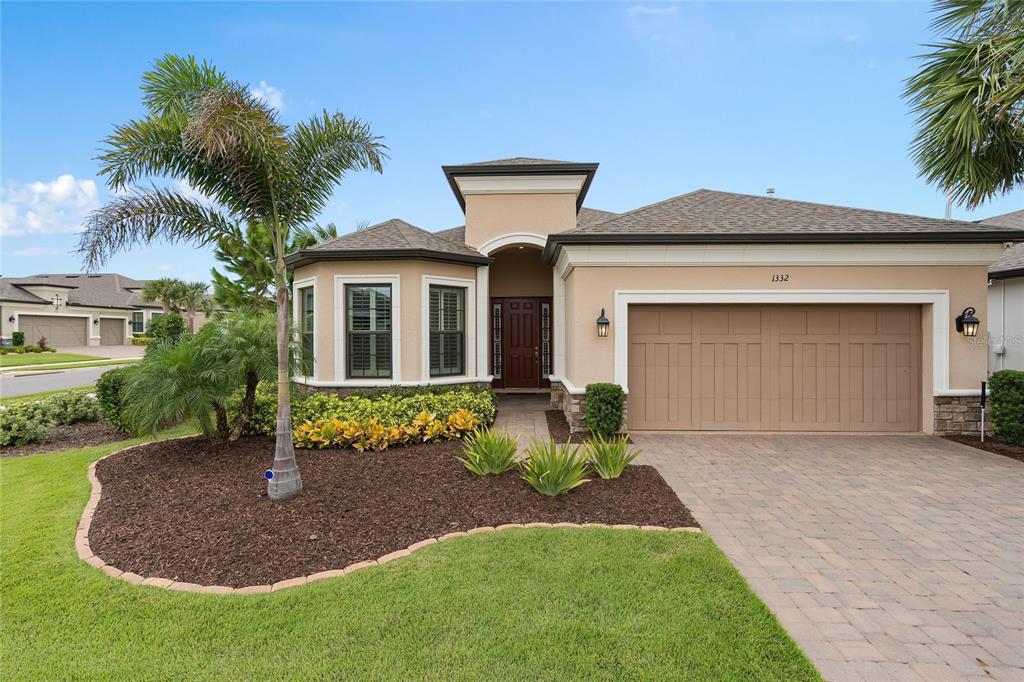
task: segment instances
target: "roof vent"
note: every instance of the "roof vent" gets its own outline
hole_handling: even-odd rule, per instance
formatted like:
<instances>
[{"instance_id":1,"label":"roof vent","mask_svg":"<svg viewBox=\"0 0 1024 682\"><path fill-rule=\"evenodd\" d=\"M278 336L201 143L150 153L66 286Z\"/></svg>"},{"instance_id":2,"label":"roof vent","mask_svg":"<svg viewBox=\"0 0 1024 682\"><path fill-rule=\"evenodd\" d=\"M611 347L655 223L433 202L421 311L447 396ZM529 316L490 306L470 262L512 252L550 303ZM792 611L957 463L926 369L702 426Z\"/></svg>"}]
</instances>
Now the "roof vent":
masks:
<instances>
[{"instance_id":1,"label":"roof vent","mask_svg":"<svg viewBox=\"0 0 1024 682\"><path fill-rule=\"evenodd\" d=\"M771 198L775 198L774 197L776 190L774 187L768 187L766 191L767 196Z\"/></svg>"}]
</instances>

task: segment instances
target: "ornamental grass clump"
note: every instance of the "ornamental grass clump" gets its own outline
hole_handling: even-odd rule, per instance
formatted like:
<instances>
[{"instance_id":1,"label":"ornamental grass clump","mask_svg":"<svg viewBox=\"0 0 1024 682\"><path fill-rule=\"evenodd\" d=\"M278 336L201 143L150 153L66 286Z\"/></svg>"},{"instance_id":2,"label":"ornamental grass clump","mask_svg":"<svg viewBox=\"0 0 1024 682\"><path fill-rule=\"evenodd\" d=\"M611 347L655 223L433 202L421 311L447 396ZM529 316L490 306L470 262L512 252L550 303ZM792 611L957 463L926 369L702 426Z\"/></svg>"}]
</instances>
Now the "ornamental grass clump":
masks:
<instances>
[{"instance_id":1,"label":"ornamental grass clump","mask_svg":"<svg viewBox=\"0 0 1024 682\"><path fill-rule=\"evenodd\" d=\"M527 458L520 462L521 478L542 494L553 497L571 490L591 480L586 477L588 467L587 455L582 447L574 447L569 444L558 444L551 442L532 442L527 449Z\"/></svg>"},{"instance_id":2,"label":"ornamental grass clump","mask_svg":"<svg viewBox=\"0 0 1024 682\"><path fill-rule=\"evenodd\" d=\"M603 479L614 479L620 477L626 466L638 457L641 451L637 450L629 451L628 446L628 438L624 436L613 437L608 439L598 436L589 442L588 447L590 463L591 468Z\"/></svg>"},{"instance_id":3,"label":"ornamental grass clump","mask_svg":"<svg viewBox=\"0 0 1024 682\"><path fill-rule=\"evenodd\" d=\"M507 471L514 467L516 463L515 455L517 450L519 440L497 429L485 429L476 431L465 438L463 457L457 457L468 470L477 475L499 474Z\"/></svg>"}]
</instances>

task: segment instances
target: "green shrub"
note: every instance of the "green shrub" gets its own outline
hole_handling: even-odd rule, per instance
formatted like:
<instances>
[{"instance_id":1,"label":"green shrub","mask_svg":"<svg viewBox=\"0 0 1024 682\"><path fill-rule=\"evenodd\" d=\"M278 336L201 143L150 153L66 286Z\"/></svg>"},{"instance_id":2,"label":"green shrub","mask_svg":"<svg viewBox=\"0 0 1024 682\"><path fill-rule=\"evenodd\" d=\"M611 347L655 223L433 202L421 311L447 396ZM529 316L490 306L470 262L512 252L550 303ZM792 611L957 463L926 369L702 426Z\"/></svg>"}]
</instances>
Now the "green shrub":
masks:
<instances>
[{"instance_id":1,"label":"green shrub","mask_svg":"<svg viewBox=\"0 0 1024 682\"><path fill-rule=\"evenodd\" d=\"M23 331L13 331L12 334L12 342L14 346L23 346L25 341L25 335Z\"/></svg>"},{"instance_id":2,"label":"green shrub","mask_svg":"<svg viewBox=\"0 0 1024 682\"><path fill-rule=\"evenodd\" d=\"M53 421L57 424L64 425L87 421L96 421L101 417L99 402L96 397L83 393L69 391L50 396L41 400Z\"/></svg>"},{"instance_id":3,"label":"green shrub","mask_svg":"<svg viewBox=\"0 0 1024 682\"><path fill-rule=\"evenodd\" d=\"M47 414L44 407L37 402L22 403L0 410L0 447L6 447L24 444L41 440L47 436L52 428L54 423Z\"/></svg>"},{"instance_id":4,"label":"green shrub","mask_svg":"<svg viewBox=\"0 0 1024 682\"><path fill-rule=\"evenodd\" d=\"M1004 370L991 374L989 381L992 424L997 435L1007 443L1024 446L1024 371L1014 370Z\"/></svg>"},{"instance_id":5,"label":"green shrub","mask_svg":"<svg viewBox=\"0 0 1024 682\"><path fill-rule=\"evenodd\" d=\"M408 425L422 412L432 413L443 422L461 409L470 410L486 427L492 423L495 415L495 402L493 392L465 387L439 389L431 386L428 390L403 391L404 395L380 394L375 398L352 395L345 397L320 392L300 394L294 391L292 395L292 423L293 429L307 422L312 423L330 419L364 422L376 418L383 427ZM273 435L276 430L276 385L262 382L256 392L256 399L244 432L247 435ZM237 393L227 404L229 415L237 412L242 396Z\"/></svg>"},{"instance_id":6,"label":"green shrub","mask_svg":"<svg viewBox=\"0 0 1024 682\"><path fill-rule=\"evenodd\" d=\"M588 451L591 468L603 479L612 479L620 477L626 466L639 456L641 451L637 450L629 451L628 446L628 438L624 436L618 436L607 439L597 436L588 443Z\"/></svg>"},{"instance_id":7,"label":"green shrub","mask_svg":"<svg viewBox=\"0 0 1024 682\"><path fill-rule=\"evenodd\" d=\"M623 425L625 397L622 389L618 384L597 383L586 385L586 410L585 419L588 430L595 436L607 438L619 432Z\"/></svg>"},{"instance_id":8,"label":"green shrub","mask_svg":"<svg viewBox=\"0 0 1024 682\"><path fill-rule=\"evenodd\" d=\"M132 339L132 345L139 346L146 346L152 342L153 337L147 336L134 336Z\"/></svg>"},{"instance_id":9,"label":"green shrub","mask_svg":"<svg viewBox=\"0 0 1024 682\"><path fill-rule=\"evenodd\" d=\"M165 344L174 345L178 344L188 336L187 322L177 313L170 313L152 318L146 328L146 335L153 339L147 346L161 345Z\"/></svg>"},{"instance_id":10,"label":"green shrub","mask_svg":"<svg viewBox=\"0 0 1024 682\"><path fill-rule=\"evenodd\" d=\"M132 428L126 412L125 389L135 367L121 367L103 373L98 380L96 386L96 395L103 418L113 427L125 433L132 433Z\"/></svg>"},{"instance_id":11,"label":"green shrub","mask_svg":"<svg viewBox=\"0 0 1024 682\"><path fill-rule=\"evenodd\" d=\"M582 447L565 444L558 445L552 441L547 443L534 442L527 447L527 459L520 462L521 477L539 492L552 497L569 491L589 481L586 477L588 466L586 455Z\"/></svg>"},{"instance_id":12,"label":"green shrub","mask_svg":"<svg viewBox=\"0 0 1024 682\"><path fill-rule=\"evenodd\" d=\"M458 458L468 470L477 475L499 474L509 470L515 466L516 462L515 457L518 445L518 439L498 430L492 429L481 429L466 437L464 441L464 457Z\"/></svg>"}]
</instances>

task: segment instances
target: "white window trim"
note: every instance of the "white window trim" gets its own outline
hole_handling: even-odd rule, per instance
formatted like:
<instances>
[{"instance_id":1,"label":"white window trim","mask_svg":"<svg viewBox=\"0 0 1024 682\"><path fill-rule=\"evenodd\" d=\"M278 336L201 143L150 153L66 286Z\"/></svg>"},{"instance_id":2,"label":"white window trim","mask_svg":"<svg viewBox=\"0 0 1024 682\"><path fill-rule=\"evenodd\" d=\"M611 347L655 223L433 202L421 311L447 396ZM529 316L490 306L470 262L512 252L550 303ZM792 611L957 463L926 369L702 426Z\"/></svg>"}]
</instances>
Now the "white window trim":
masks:
<instances>
[{"instance_id":1,"label":"white window trim","mask_svg":"<svg viewBox=\"0 0 1024 682\"><path fill-rule=\"evenodd\" d=\"M421 380L427 382L436 382L442 380L458 379L457 383L465 383L477 375L477 324L476 281L471 279L423 275L421 285ZM465 373L461 375L440 377L430 377L429 352L430 348L429 307L429 288L432 285L464 288L464 310L466 317L464 321L465 345L464 353Z\"/></svg>"},{"instance_id":2,"label":"white window trim","mask_svg":"<svg viewBox=\"0 0 1024 682\"><path fill-rule=\"evenodd\" d=\"M533 233L527 233L511 233L502 235L486 242L477 249L483 255L488 256L492 253L507 246L526 244L536 246L542 249L546 246L547 240L544 236Z\"/></svg>"},{"instance_id":3,"label":"white window trim","mask_svg":"<svg viewBox=\"0 0 1024 682\"><path fill-rule=\"evenodd\" d=\"M311 381L299 382L314 386L376 386L398 383L401 379L401 301L400 274L387 274L385 275L335 275L335 297L334 301L335 333L335 382L319 382ZM345 328L345 293L344 286L348 284L387 284L391 285L392 301L391 340L392 358L392 374L391 378L367 379L346 379L347 372L345 346L347 335Z\"/></svg>"},{"instance_id":4,"label":"white window trim","mask_svg":"<svg viewBox=\"0 0 1024 682\"><path fill-rule=\"evenodd\" d=\"M318 315L319 301L316 289L316 277L293 281L292 289L293 319L295 323L293 343L296 364L296 368L301 368L301 302L298 295L299 290L313 288L314 303L313 316L314 336L312 366L313 375L295 375L311 378L316 376L318 372L317 351L318 342L317 335L319 331L319 319Z\"/></svg>"},{"instance_id":5,"label":"white window trim","mask_svg":"<svg viewBox=\"0 0 1024 682\"><path fill-rule=\"evenodd\" d=\"M667 290L614 290L614 317L611 321L614 337L614 381L628 391L628 307L632 304L849 304L920 304L933 306L932 352L933 366L932 391L934 396L962 394L951 392L949 385L950 302L949 290Z\"/></svg>"},{"instance_id":6,"label":"white window trim","mask_svg":"<svg viewBox=\"0 0 1024 682\"><path fill-rule=\"evenodd\" d=\"M490 319L489 266L478 266L476 273L476 337L477 341L476 348L476 363L477 373L487 373L490 367L489 360Z\"/></svg>"}]
</instances>

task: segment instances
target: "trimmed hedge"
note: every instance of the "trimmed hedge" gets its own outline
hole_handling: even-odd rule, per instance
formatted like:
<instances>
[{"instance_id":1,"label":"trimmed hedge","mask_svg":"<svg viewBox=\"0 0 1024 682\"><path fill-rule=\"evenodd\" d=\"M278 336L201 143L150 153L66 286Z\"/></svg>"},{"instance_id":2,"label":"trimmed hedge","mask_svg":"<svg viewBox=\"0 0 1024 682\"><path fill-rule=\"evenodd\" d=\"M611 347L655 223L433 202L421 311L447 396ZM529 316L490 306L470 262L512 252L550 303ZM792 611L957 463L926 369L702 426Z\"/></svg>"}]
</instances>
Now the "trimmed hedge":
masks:
<instances>
[{"instance_id":1,"label":"trimmed hedge","mask_svg":"<svg viewBox=\"0 0 1024 682\"><path fill-rule=\"evenodd\" d=\"M302 424L334 419L345 422L368 422L375 417L381 426L387 427L408 425L422 412L433 413L438 420L446 423L450 416L462 409L470 410L483 425L493 423L496 407L493 393L489 389L463 387L453 388L425 387L419 391L403 387L393 392L386 389L374 389L381 392L375 398L352 395L345 397L324 393L292 394L292 429ZM261 383L257 390L253 411L245 427L244 435L273 435L276 430L276 385ZM237 412L242 397L239 393L228 404L229 415Z\"/></svg>"},{"instance_id":2,"label":"trimmed hedge","mask_svg":"<svg viewBox=\"0 0 1024 682\"><path fill-rule=\"evenodd\" d=\"M31 402L17 404L0 410L0 447L24 444L40 440L46 437L55 425L63 425L86 421L95 421L99 419L100 411L97 399L91 395L70 391Z\"/></svg>"},{"instance_id":3,"label":"trimmed hedge","mask_svg":"<svg viewBox=\"0 0 1024 682\"><path fill-rule=\"evenodd\" d=\"M586 391L586 410L585 419L587 427L591 434L603 438L607 438L619 432L623 425L624 416L625 396L621 387L616 384L602 383L587 384Z\"/></svg>"},{"instance_id":4,"label":"trimmed hedge","mask_svg":"<svg viewBox=\"0 0 1024 682\"><path fill-rule=\"evenodd\" d=\"M122 367L107 371L101 375L96 384L96 394L103 417L111 426L125 433L132 433L132 428L125 412L125 391L128 379L135 367Z\"/></svg>"},{"instance_id":5,"label":"trimmed hedge","mask_svg":"<svg viewBox=\"0 0 1024 682\"><path fill-rule=\"evenodd\" d=\"M1006 443L1024 446L1024 371L1014 370L1002 370L992 374L989 379L992 424L997 435Z\"/></svg>"},{"instance_id":6,"label":"trimmed hedge","mask_svg":"<svg viewBox=\"0 0 1024 682\"><path fill-rule=\"evenodd\" d=\"M12 334L12 344L17 347L24 346L25 340L25 335L23 331L13 331Z\"/></svg>"}]
</instances>

